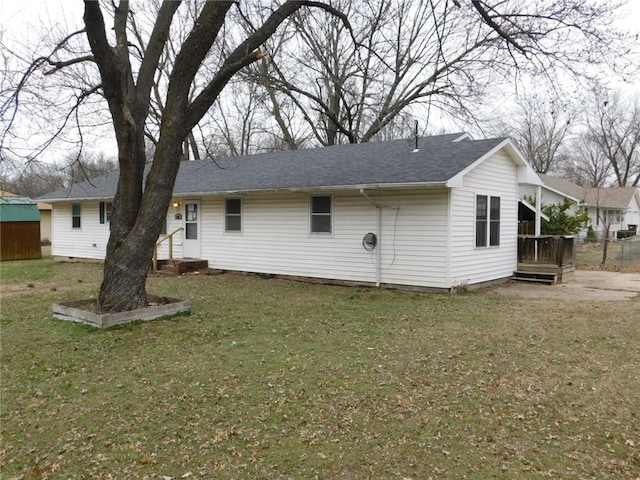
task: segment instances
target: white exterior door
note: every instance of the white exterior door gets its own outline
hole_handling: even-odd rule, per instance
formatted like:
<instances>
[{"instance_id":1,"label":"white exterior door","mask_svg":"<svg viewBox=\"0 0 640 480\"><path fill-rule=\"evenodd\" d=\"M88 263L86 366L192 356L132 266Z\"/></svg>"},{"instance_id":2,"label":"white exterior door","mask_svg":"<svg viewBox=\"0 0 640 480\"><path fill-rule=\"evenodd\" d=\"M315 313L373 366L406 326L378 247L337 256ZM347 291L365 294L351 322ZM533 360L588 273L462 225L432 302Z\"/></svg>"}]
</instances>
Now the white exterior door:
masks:
<instances>
[{"instance_id":1,"label":"white exterior door","mask_svg":"<svg viewBox=\"0 0 640 480\"><path fill-rule=\"evenodd\" d=\"M185 207L182 253L183 258L200 258L201 254L201 208L200 201L189 200L184 202L184 209Z\"/></svg>"}]
</instances>

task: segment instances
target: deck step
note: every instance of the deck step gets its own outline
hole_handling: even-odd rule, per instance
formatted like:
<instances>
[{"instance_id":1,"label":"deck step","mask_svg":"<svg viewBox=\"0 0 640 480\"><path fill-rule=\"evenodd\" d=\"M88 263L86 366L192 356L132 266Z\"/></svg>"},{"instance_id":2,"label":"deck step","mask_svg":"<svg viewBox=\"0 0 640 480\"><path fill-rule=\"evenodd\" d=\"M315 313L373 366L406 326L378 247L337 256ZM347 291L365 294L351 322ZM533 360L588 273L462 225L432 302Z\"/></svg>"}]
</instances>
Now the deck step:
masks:
<instances>
[{"instance_id":1,"label":"deck step","mask_svg":"<svg viewBox=\"0 0 640 480\"><path fill-rule=\"evenodd\" d=\"M158 272L169 273L176 275L180 275L187 273L208 269L208 261L199 259L167 259L165 260L158 260Z\"/></svg>"},{"instance_id":2,"label":"deck step","mask_svg":"<svg viewBox=\"0 0 640 480\"><path fill-rule=\"evenodd\" d=\"M519 271L515 271L512 277L513 280L533 282L546 283L551 285L556 284L557 280L557 273L535 272Z\"/></svg>"}]
</instances>

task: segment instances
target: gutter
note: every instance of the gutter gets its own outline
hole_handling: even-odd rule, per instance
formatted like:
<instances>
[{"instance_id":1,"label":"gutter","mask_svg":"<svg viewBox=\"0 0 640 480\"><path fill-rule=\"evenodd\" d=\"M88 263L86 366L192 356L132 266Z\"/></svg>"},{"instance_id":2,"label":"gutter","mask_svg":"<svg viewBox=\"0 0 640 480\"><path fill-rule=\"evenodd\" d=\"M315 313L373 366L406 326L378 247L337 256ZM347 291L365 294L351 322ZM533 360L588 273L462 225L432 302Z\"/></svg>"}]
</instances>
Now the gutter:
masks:
<instances>
[{"instance_id":1,"label":"gutter","mask_svg":"<svg viewBox=\"0 0 640 480\"><path fill-rule=\"evenodd\" d=\"M190 192L174 191L173 195L177 197L226 195L260 193L305 193L317 191L343 191L356 190L361 192L364 190L378 190L382 189L407 190L418 188L444 188L448 187L447 182L422 182L400 183L376 184L342 185L327 185L296 187L269 188L261 189L238 189L232 190L210 191Z\"/></svg>"},{"instance_id":2,"label":"gutter","mask_svg":"<svg viewBox=\"0 0 640 480\"><path fill-rule=\"evenodd\" d=\"M416 182L394 183L359 184L357 185L327 185L296 187L240 189L209 191L185 191L173 190L173 196L181 198L192 197L200 197L220 195L232 195L256 193L304 193L316 191L341 190L363 190L394 189L394 190L422 188L444 188L449 187L448 182L444 181L438 181L436 182ZM50 203L85 201L104 201L111 200L115 197L115 192L113 196L87 197L39 198L36 200Z\"/></svg>"},{"instance_id":3,"label":"gutter","mask_svg":"<svg viewBox=\"0 0 640 480\"><path fill-rule=\"evenodd\" d=\"M57 198L48 199L46 198L38 197L37 202L50 204L57 203L62 203L90 201L112 201L114 197L112 196L102 196L98 197L81 197L71 198L73 197Z\"/></svg>"}]
</instances>

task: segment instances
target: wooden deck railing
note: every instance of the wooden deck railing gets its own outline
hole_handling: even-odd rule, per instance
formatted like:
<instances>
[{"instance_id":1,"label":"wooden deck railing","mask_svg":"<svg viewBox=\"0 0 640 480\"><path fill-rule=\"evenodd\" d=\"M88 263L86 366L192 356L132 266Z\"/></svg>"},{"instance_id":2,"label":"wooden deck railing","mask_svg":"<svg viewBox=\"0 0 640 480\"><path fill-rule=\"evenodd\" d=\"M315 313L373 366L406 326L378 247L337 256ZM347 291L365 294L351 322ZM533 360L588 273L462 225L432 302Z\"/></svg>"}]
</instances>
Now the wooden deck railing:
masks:
<instances>
[{"instance_id":1,"label":"wooden deck railing","mask_svg":"<svg viewBox=\"0 0 640 480\"><path fill-rule=\"evenodd\" d=\"M554 265L560 267L575 265L575 241L574 237L560 236L518 236L518 263L533 264L541 264Z\"/></svg>"},{"instance_id":2,"label":"wooden deck railing","mask_svg":"<svg viewBox=\"0 0 640 480\"><path fill-rule=\"evenodd\" d=\"M173 236L177 233L183 230L183 227L179 227L168 235L157 242L154 248L153 255L153 270L156 271L158 266L158 248L164 241L169 240L169 259L173 259Z\"/></svg>"}]
</instances>

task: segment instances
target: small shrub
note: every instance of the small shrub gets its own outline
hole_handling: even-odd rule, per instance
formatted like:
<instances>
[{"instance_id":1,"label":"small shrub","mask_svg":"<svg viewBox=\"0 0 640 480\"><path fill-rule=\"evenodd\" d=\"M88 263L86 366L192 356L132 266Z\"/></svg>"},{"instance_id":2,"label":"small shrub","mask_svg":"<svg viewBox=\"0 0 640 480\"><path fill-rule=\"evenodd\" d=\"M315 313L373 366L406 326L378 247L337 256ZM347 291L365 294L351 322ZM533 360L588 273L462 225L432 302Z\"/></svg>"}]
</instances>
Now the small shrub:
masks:
<instances>
[{"instance_id":1,"label":"small shrub","mask_svg":"<svg viewBox=\"0 0 640 480\"><path fill-rule=\"evenodd\" d=\"M597 242L597 237L595 232L591 224L588 228L587 233L585 240L585 242L589 243L593 243Z\"/></svg>"},{"instance_id":2,"label":"small shrub","mask_svg":"<svg viewBox=\"0 0 640 480\"><path fill-rule=\"evenodd\" d=\"M629 238L635 236L636 236L636 232L632 230L621 230L616 232L616 238L618 239L622 239Z\"/></svg>"},{"instance_id":3,"label":"small shrub","mask_svg":"<svg viewBox=\"0 0 640 480\"><path fill-rule=\"evenodd\" d=\"M546 235L575 235L585 227L589 221L589 217L586 212L578 211L571 213L568 212L574 203L566 198L563 204L552 204L543 206L542 211L548 218L548 220L542 219L542 233Z\"/></svg>"}]
</instances>

